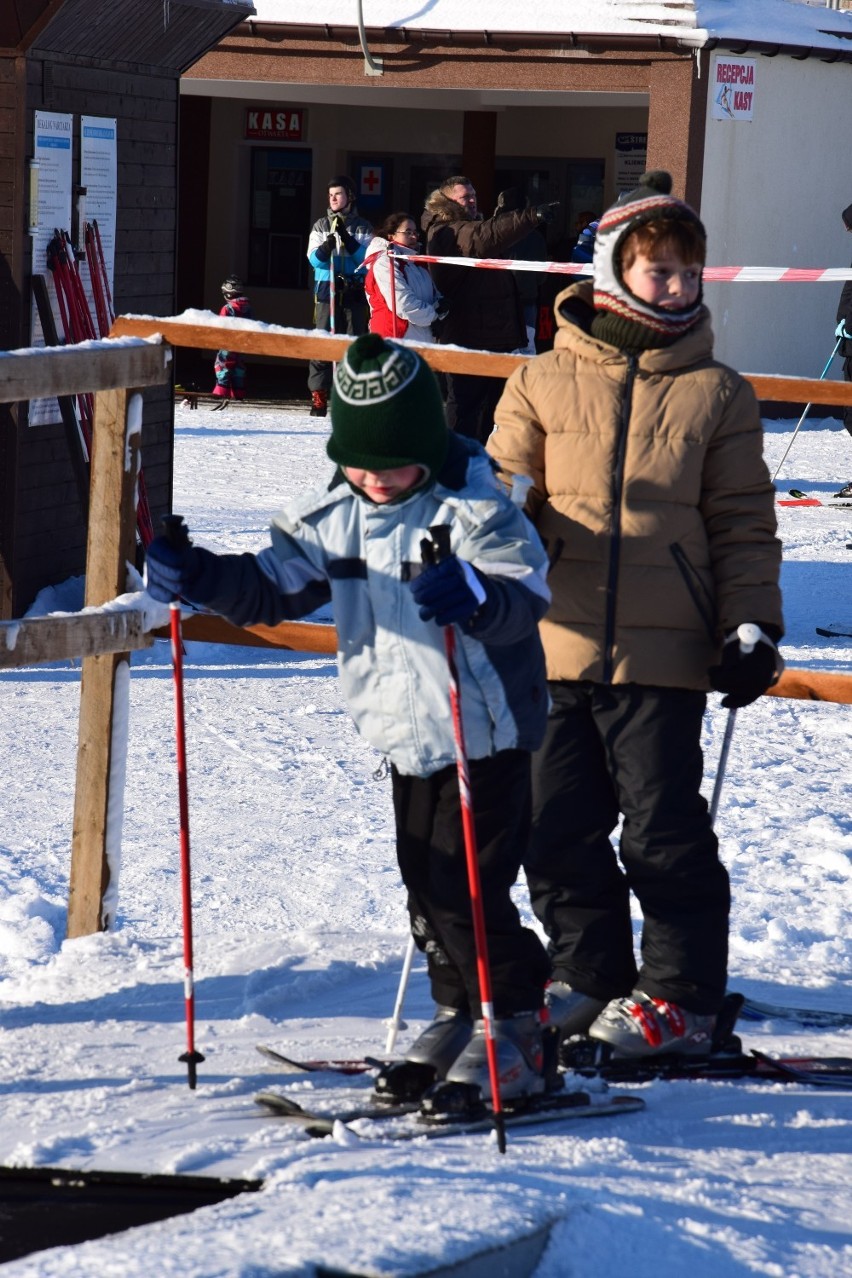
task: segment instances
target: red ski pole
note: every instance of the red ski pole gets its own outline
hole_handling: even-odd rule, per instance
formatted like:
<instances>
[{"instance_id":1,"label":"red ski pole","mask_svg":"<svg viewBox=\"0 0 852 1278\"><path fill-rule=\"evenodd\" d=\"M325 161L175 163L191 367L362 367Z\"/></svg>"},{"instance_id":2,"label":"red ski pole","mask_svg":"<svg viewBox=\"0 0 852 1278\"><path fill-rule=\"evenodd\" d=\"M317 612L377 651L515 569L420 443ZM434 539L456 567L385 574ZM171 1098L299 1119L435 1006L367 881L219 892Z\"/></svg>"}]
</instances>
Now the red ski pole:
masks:
<instances>
[{"instance_id":1,"label":"red ski pole","mask_svg":"<svg viewBox=\"0 0 852 1278\"><path fill-rule=\"evenodd\" d=\"M389 249L387 253L390 270L390 289L391 311L392 335L394 339L398 336L397 329L398 325L397 316L396 291L395 268L395 256Z\"/></svg>"},{"instance_id":2,"label":"red ski pole","mask_svg":"<svg viewBox=\"0 0 852 1278\"><path fill-rule=\"evenodd\" d=\"M459 680L455 652L455 632L452 624L443 628L449 678L449 690L453 723L463 831L474 935L478 981L484 1029L487 1061L492 1094L492 1107L499 1151L505 1153L506 1141L497 1058L491 978L478 858L478 851L463 724ZM432 540L421 543L425 561L437 563L451 554L449 525L434 525L429 530Z\"/></svg>"},{"instance_id":3,"label":"red ski pole","mask_svg":"<svg viewBox=\"0 0 852 1278\"><path fill-rule=\"evenodd\" d=\"M170 602L170 627L176 711L176 745L178 777L180 825L180 859L183 929L185 1012L186 1016L187 1051L178 1058L187 1064L189 1088L196 1089L196 1065L206 1059L194 1047L194 989L189 819L185 737L183 678L183 653L180 602L176 599ZM189 545L188 533L181 516L169 515L163 521L165 535L175 548L182 549Z\"/></svg>"}]
</instances>

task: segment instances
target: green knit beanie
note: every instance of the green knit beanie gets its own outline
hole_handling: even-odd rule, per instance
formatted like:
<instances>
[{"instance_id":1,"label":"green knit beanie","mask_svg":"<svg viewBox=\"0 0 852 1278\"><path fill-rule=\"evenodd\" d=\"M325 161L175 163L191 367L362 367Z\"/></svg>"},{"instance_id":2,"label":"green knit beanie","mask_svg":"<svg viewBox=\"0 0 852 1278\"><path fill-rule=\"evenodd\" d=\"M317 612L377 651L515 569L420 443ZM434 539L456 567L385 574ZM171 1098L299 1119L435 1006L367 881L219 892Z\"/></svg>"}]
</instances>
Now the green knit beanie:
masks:
<instances>
[{"instance_id":1,"label":"green knit beanie","mask_svg":"<svg viewBox=\"0 0 852 1278\"><path fill-rule=\"evenodd\" d=\"M369 332L355 340L337 365L330 399L331 435L327 445L328 456L340 466L379 471L415 464L426 467L432 477L437 475L445 459L450 440L437 381L430 368L416 352Z\"/></svg>"}]
</instances>

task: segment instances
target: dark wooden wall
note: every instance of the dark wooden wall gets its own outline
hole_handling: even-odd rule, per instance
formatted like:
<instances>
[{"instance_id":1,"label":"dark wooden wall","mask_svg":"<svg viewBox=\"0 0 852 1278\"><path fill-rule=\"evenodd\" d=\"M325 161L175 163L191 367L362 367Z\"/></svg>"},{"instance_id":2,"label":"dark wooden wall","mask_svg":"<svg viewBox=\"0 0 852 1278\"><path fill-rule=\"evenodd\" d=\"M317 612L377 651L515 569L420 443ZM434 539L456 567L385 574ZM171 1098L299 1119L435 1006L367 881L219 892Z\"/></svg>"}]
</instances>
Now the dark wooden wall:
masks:
<instances>
[{"instance_id":1,"label":"dark wooden wall","mask_svg":"<svg viewBox=\"0 0 852 1278\"><path fill-rule=\"evenodd\" d=\"M31 241L27 233L27 159L33 155L35 110L61 112L74 115L73 180L79 176L79 118L83 113L117 120L117 217L113 301L116 314L173 315L176 299L179 84L181 73L252 10L250 3L223 3L218 0L184 0L165 8L159 0L19 0L17 24L0 19L0 350L30 345L31 276L46 272L45 262L32 262ZM23 615L40 589L84 572L86 529L65 428L60 422L29 427L27 405L0 406L0 619ZM169 387L144 392L142 463L149 502L156 521L171 508L174 400Z\"/></svg>"},{"instance_id":2,"label":"dark wooden wall","mask_svg":"<svg viewBox=\"0 0 852 1278\"><path fill-rule=\"evenodd\" d=\"M117 118L117 177L118 197L113 301L116 313L173 314L176 249L176 170L179 81L174 74L133 73L81 63L64 62L36 53L26 61L25 148L28 156L33 154L34 111L40 109L75 115L73 173L79 173L79 115L84 114ZM12 532L12 589L8 615L19 616L29 605L39 589L85 571L86 527L78 498L66 435L61 423L28 427L26 404L19 407L16 456L15 526ZM173 408L170 390L158 388L145 392L142 453L145 482L155 521L169 510L171 501ZM14 345L29 345L29 289L24 290L25 309ZM29 261L29 247L24 260L24 275L45 273L46 263Z\"/></svg>"}]
</instances>

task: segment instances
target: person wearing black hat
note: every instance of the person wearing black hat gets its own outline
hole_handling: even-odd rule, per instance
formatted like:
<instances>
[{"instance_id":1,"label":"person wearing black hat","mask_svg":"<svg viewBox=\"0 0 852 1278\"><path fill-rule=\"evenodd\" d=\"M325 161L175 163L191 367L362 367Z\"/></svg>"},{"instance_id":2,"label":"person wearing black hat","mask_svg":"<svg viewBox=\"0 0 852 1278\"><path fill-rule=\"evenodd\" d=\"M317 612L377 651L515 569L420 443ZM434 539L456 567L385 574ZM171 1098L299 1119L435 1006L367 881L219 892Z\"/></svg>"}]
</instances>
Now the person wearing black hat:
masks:
<instances>
[{"instance_id":1,"label":"person wearing black hat","mask_svg":"<svg viewBox=\"0 0 852 1278\"><path fill-rule=\"evenodd\" d=\"M837 321L835 336L841 340L839 353L843 359L843 377L846 382L852 382L852 280L846 280L842 289L836 317ZM847 232L852 232L852 203L842 211L842 221ZM852 435L852 406L845 406L843 410L843 423L847 431ZM852 481L843 487L835 496L841 498L852 498Z\"/></svg>"},{"instance_id":2,"label":"person wearing black hat","mask_svg":"<svg viewBox=\"0 0 852 1278\"><path fill-rule=\"evenodd\" d=\"M326 450L338 469L320 488L272 520L271 545L258 555L220 555L158 537L147 549L147 589L156 599L186 598L224 615L238 625L302 617L330 599L337 628L339 678L359 732L390 761L399 868L408 894L412 933L425 955L437 1014L405 1056L423 1069L424 1086L435 1078L477 1084L490 1096L462 824L443 626L457 627L459 674L490 965L501 1092L506 1099L545 1091L541 1012L548 962L535 932L523 926L510 894L529 831L531 752L543 739L547 710L544 661L537 625L549 602L546 553L530 523L502 488L482 447L447 431L436 377L414 350L369 333L353 342L337 365L330 403L332 427ZM423 568L423 541L436 524L448 528L452 554Z\"/></svg>"},{"instance_id":3,"label":"person wearing black hat","mask_svg":"<svg viewBox=\"0 0 852 1278\"><path fill-rule=\"evenodd\" d=\"M334 332L358 335L367 333L369 313L362 275L359 271L373 235L372 225L358 214L353 180L345 175L331 177L328 184L326 213L314 223L309 238L307 255L314 272L314 308L313 327L330 332L332 305L334 310ZM326 416L332 377L332 363L312 359L309 363L308 389L311 394L311 416Z\"/></svg>"},{"instance_id":4,"label":"person wearing black hat","mask_svg":"<svg viewBox=\"0 0 852 1278\"><path fill-rule=\"evenodd\" d=\"M242 356L235 351L219 350L214 361L215 385L213 391L215 401L213 410L224 410L231 400L241 400L245 398L245 385L246 367ZM225 318L253 319L251 304L244 292L242 281L236 275L229 275L221 285L224 303L218 314Z\"/></svg>"},{"instance_id":5,"label":"person wearing black hat","mask_svg":"<svg viewBox=\"0 0 852 1278\"><path fill-rule=\"evenodd\" d=\"M776 646L784 632L779 585L781 554L758 405L749 383L713 358L710 318L700 295L707 234L696 212L671 194L670 174L651 171L599 219L594 250L593 280L571 285L556 298L556 346L512 373L497 409L488 451L508 474L532 481L526 507L550 551L553 604L541 625L552 705L547 735L533 765L533 834L524 865L534 909L549 938L553 980L547 992L551 1018L565 1036L583 1032L610 1044L618 1055L708 1054L726 989L730 887L701 788L701 731L707 691L717 689L730 710L749 705L776 680L782 664ZM634 955L631 895L643 911L640 964ZM611 839L623 817L617 854Z\"/></svg>"}]
</instances>

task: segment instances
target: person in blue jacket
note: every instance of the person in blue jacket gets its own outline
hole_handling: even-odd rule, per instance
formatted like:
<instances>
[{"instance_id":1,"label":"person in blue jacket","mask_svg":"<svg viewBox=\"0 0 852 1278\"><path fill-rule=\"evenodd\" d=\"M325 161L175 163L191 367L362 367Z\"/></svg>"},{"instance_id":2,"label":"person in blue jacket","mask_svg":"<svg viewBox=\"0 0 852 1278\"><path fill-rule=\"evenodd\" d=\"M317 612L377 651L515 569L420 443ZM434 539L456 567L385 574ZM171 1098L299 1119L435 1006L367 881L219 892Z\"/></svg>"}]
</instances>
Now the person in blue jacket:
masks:
<instances>
[{"instance_id":1,"label":"person in blue jacket","mask_svg":"<svg viewBox=\"0 0 852 1278\"><path fill-rule=\"evenodd\" d=\"M355 188L351 179L344 175L331 178L328 187L328 207L325 215L315 222L309 237L307 256L314 271L314 328L331 331L332 305L334 312L334 332L355 335L367 333L369 310L364 288L364 275L359 270L365 258L367 247L373 236L373 227L357 212ZM329 361L311 360L309 364L308 387L312 397L311 416L326 416L333 366Z\"/></svg>"},{"instance_id":2,"label":"person in blue jacket","mask_svg":"<svg viewBox=\"0 0 852 1278\"><path fill-rule=\"evenodd\" d=\"M531 524L499 483L482 445L447 430L437 378L413 349L369 333L353 342L336 368L330 404L332 430L326 449L337 468L330 481L272 518L270 545L257 554L222 555L157 537L147 549L147 590L158 600L182 597L243 625L299 618L331 600L337 630L339 682L360 733L390 761L398 862L408 897L412 934L425 957L437 1014L406 1054L406 1060L426 1067L428 1078L478 1084L485 1098L490 1095L449 692L443 626L456 626L458 668L492 984L494 1029L502 1098L526 1096L547 1090L540 1014L550 965L537 933L523 926L511 896L531 824L531 753L543 740L548 708L544 661L537 624L549 606L546 553ZM451 553L433 564L423 550L436 524L448 528Z\"/></svg>"}]
</instances>

